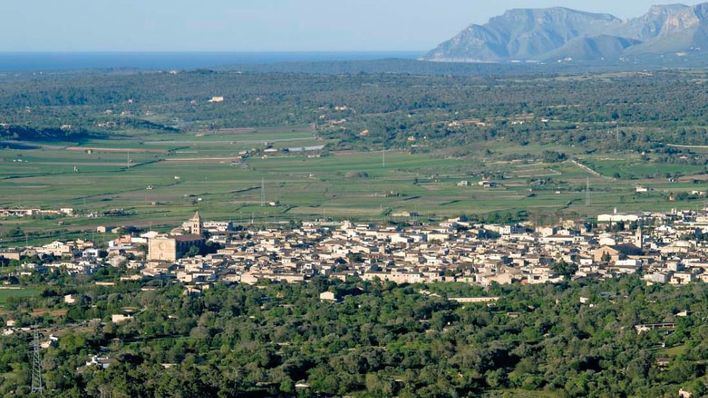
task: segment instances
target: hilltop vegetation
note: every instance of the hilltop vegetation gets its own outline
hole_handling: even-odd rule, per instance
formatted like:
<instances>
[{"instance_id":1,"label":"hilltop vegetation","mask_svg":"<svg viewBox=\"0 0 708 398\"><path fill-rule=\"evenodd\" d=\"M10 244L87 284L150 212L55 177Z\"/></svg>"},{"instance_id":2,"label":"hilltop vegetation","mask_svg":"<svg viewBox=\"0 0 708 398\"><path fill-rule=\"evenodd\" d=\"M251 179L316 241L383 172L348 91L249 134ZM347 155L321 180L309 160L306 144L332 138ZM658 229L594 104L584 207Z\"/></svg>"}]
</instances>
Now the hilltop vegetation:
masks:
<instances>
[{"instance_id":1,"label":"hilltop vegetation","mask_svg":"<svg viewBox=\"0 0 708 398\"><path fill-rule=\"evenodd\" d=\"M98 396L102 392L115 397L222 396L314 396L349 395L367 397L392 396L540 396L567 397L674 396L681 386L699 396L705 393L705 359L708 355L705 315L708 304L704 285L647 287L636 277L590 284L579 283L539 286L494 286L489 293L468 285L396 285L354 281L344 283L319 280L303 285L269 285L262 288L217 285L200 296L183 295L183 289L174 284L147 291L138 283L121 283L113 287L101 287L69 279L47 288L36 298L10 299L0 319L18 319L18 326L37 323L45 335L51 331L59 336L58 345L43 352L46 386L54 397ZM27 334L0 337L0 394L28 396L29 375L26 357ZM446 297L502 296L494 305L460 305ZM664 321L676 322L675 330L637 333L633 325ZM95 354L111 359L108 370L84 364ZM344 298L340 303L319 301L319 293L329 290ZM129 310L135 318L123 324L112 324L110 317ZM80 300L74 305L63 304L62 296L73 292ZM690 315L683 317L675 315L684 310ZM581 305L580 296L589 300Z\"/></svg>"}]
</instances>

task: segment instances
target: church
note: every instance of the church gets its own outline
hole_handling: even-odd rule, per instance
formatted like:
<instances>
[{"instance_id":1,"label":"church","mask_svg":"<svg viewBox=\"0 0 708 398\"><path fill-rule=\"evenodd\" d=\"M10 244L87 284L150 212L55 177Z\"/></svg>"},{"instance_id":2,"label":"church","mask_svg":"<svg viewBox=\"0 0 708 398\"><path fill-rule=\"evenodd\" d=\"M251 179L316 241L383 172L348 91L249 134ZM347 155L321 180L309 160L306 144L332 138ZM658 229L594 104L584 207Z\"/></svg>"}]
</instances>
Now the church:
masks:
<instances>
[{"instance_id":1,"label":"church","mask_svg":"<svg viewBox=\"0 0 708 398\"><path fill-rule=\"evenodd\" d=\"M205 240L203 232L203 221L198 210L191 219L183 223L182 227L174 230L168 235L160 235L149 240L148 245L148 261L154 261L173 262L182 257L193 247L203 249L205 245Z\"/></svg>"}]
</instances>

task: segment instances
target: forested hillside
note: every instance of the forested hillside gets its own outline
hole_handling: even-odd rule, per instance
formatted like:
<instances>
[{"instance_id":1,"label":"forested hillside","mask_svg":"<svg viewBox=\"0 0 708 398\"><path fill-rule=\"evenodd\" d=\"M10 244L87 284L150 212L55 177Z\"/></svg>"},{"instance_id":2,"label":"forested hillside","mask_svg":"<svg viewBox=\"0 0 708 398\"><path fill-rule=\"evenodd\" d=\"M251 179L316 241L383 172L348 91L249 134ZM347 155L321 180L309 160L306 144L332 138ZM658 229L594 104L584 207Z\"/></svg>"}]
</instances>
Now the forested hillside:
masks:
<instances>
[{"instance_id":1,"label":"forested hillside","mask_svg":"<svg viewBox=\"0 0 708 398\"><path fill-rule=\"evenodd\" d=\"M145 290L137 283L122 283L115 287L99 287L69 279L47 288L35 299L11 299L1 319L17 319L19 326L36 322L46 336L57 326L64 326L58 345L44 352L46 386L54 397L100 396L101 391L114 397L275 396L440 396L502 396L524 390L545 392L546 396L573 397L674 396L681 386L701 396L705 391L705 359L708 355L706 320L707 296L702 284L674 288L669 285L646 287L638 277L594 283L571 283L558 285L493 287L489 292L467 285L396 285L354 281L345 283L320 280L305 285L235 286L216 286L200 296L183 295L184 288L173 285ZM27 396L29 384L26 351L29 335L19 334L0 338L0 393L6 396ZM497 303L463 305L445 298L476 296L502 296ZM675 322L675 329L637 333L637 323ZM110 364L107 369L85 365L92 355L104 356ZM135 318L119 325L111 322L111 314L131 312ZM321 302L319 292L334 291L342 302ZM62 297L71 293L80 299L76 305L63 304ZM29 312L45 312L38 320L31 320Z\"/></svg>"}]
</instances>

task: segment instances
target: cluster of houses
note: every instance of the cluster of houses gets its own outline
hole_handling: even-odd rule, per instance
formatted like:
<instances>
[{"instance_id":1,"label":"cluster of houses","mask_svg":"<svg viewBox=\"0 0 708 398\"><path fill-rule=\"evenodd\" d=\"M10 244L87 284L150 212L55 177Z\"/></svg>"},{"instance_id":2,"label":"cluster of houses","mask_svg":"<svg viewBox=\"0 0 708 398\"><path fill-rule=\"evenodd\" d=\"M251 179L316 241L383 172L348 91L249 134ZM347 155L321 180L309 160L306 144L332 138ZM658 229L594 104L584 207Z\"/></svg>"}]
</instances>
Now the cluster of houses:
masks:
<instances>
[{"instance_id":1,"label":"cluster of houses","mask_svg":"<svg viewBox=\"0 0 708 398\"><path fill-rule=\"evenodd\" d=\"M111 241L105 249L99 248L89 241L55 242L42 246L0 251L0 259L48 258L52 261L24 262L18 271L25 275L52 268L72 273L91 273L103 266L128 267L134 274L126 278L175 278L184 283L190 292L197 292L216 281L253 284L259 281L301 282L318 275L334 278L357 277L366 280L377 279L399 283L416 283L454 281L488 286L494 283L555 283L566 278L607 278L640 272L647 283L687 284L696 281L708 282L708 210L698 211L674 211L667 213L611 214L599 215L595 226L566 221L557 226L505 225L478 224L459 219L451 219L436 225L387 226L346 222L306 222L296 227L248 229L225 222L204 222L199 213L168 234L153 232L123 236ZM214 248L206 254L206 246Z\"/></svg>"},{"instance_id":2,"label":"cluster of houses","mask_svg":"<svg viewBox=\"0 0 708 398\"><path fill-rule=\"evenodd\" d=\"M99 248L89 241L55 242L42 246L0 251L0 257L11 259L51 257L51 261L23 262L19 272L25 274L54 268L73 273L91 273L103 266L127 267L132 275L124 278L173 278L184 283L188 293L198 292L217 281L252 284L265 280L285 282L301 282L316 276L344 279L350 277L406 283L419 283L453 281L483 285L517 283L555 283L567 278L612 278L618 275L640 273L647 283L687 284L696 281L708 281L708 208L701 211L672 211L667 213L607 214L598 216L596 223L589 224L564 221L556 226L535 227L529 224L503 225L473 223L459 218L447 220L436 225L393 226L344 222L305 222L295 227L265 228L235 227L231 222L204 222L199 213L168 234L153 232L122 236L109 242L107 248Z\"/></svg>"},{"instance_id":3,"label":"cluster of houses","mask_svg":"<svg viewBox=\"0 0 708 398\"><path fill-rule=\"evenodd\" d=\"M49 216L74 216L74 209L72 208L48 209L32 208L0 208L0 218L15 217Z\"/></svg>"}]
</instances>

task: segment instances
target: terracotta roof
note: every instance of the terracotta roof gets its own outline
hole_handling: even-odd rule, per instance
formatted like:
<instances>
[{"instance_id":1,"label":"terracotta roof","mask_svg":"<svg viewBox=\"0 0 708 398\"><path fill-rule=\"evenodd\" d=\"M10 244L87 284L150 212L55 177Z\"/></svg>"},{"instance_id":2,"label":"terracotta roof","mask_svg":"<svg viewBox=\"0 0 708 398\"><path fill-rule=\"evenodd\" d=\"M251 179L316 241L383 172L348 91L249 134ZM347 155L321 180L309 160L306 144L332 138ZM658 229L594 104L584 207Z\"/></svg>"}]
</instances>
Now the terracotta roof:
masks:
<instances>
[{"instance_id":1,"label":"terracotta roof","mask_svg":"<svg viewBox=\"0 0 708 398\"><path fill-rule=\"evenodd\" d=\"M202 239L204 238L199 235L179 235L174 237L175 240L179 242L186 242L199 241L204 240Z\"/></svg>"}]
</instances>

